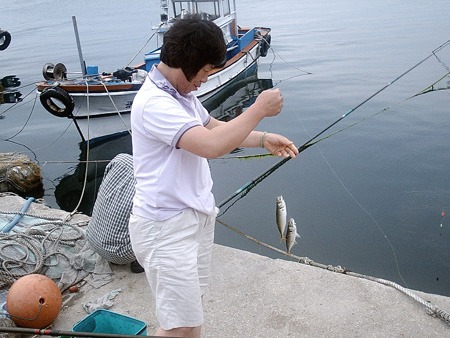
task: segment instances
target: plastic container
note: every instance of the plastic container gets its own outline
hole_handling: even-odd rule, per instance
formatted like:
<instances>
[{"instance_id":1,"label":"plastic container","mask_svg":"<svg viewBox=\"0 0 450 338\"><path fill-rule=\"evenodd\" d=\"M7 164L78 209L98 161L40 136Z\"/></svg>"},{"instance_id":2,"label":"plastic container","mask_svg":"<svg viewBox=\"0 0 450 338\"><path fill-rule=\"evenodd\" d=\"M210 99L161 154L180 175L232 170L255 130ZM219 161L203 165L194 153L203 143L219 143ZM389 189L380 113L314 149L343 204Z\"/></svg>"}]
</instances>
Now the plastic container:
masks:
<instances>
[{"instance_id":1,"label":"plastic container","mask_svg":"<svg viewBox=\"0 0 450 338\"><path fill-rule=\"evenodd\" d=\"M98 309L93 312L73 326L72 332L86 332L105 333L116 334L139 335L147 335L147 327L146 323L140 320L104 309Z\"/></svg>"},{"instance_id":2,"label":"plastic container","mask_svg":"<svg viewBox=\"0 0 450 338\"><path fill-rule=\"evenodd\" d=\"M87 75L98 75L98 66L88 66L87 65L86 70Z\"/></svg>"}]
</instances>

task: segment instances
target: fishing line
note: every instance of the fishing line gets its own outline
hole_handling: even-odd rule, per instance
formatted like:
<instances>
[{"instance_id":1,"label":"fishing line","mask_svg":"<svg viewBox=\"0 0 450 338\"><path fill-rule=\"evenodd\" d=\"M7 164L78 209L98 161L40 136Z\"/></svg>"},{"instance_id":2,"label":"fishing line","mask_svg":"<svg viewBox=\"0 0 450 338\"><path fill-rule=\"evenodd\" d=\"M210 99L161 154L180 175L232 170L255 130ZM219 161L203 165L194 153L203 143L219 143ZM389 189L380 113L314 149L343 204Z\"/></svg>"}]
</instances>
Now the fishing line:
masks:
<instances>
[{"instance_id":1,"label":"fishing line","mask_svg":"<svg viewBox=\"0 0 450 338\"><path fill-rule=\"evenodd\" d=\"M304 73L304 75L312 75L313 73L301 69L291 64L280 55L272 46L267 40L265 37L261 37L261 39L265 41L266 44L268 44L274 55L274 57L271 63L270 64L270 69L271 69L273 62L274 64L275 58L277 56L281 59L288 65L293 68Z\"/></svg>"},{"instance_id":2,"label":"fishing line","mask_svg":"<svg viewBox=\"0 0 450 338\"><path fill-rule=\"evenodd\" d=\"M293 78L294 78L307 75L312 75L313 73L301 69L290 63L286 60L277 52L275 50L271 44L269 43L265 37L261 37L261 38L265 43L269 45L269 47L273 54L273 58L269 65L269 71L271 75L270 79L271 78L273 78L273 72L272 68L277 56L282 60L289 66L303 73L303 74L294 75L288 78L280 80L279 82L274 85L274 87L278 86L281 82L287 81Z\"/></svg>"},{"instance_id":3,"label":"fishing line","mask_svg":"<svg viewBox=\"0 0 450 338\"><path fill-rule=\"evenodd\" d=\"M442 64L447 70L448 71L450 72L450 70L449 66L445 63L435 54L434 55L438 61L440 64L441 62L441 66Z\"/></svg>"},{"instance_id":4,"label":"fishing line","mask_svg":"<svg viewBox=\"0 0 450 338\"><path fill-rule=\"evenodd\" d=\"M270 77L273 78L273 73L272 68L274 61L275 63L276 56L277 56L285 63L290 67L295 69L303 73L303 74L296 75L280 80L279 81L275 83L273 87L277 87L281 82L288 81L294 78L307 75L318 75L313 73L299 68L289 62L285 59L270 45L270 49L272 50L274 57L270 63L269 66L269 71L272 76ZM370 81L372 80L365 79L364 82L374 83L376 81ZM446 66L443 62L439 60L442 64L443 64L445 68ZM361 79L357 78L353 79L356 80L361 81ZM264 38L261 38L265 41L268 41Z\"/></svg>"},{"instance_id":5,"label":"fishing line","mask_svg":"<svg viewBox=\"0 0 450 338\"><path fill-rule=\"evenodd\" d=\"M33 114L37 99L37 95L36 93L36 97L33 103L33 105L29 115L27 119L22 127L17 133L10 137L4 140L7 141L8 141L12 139L18 135L24 130L31 118L31 117Z\"/></svg>"},{"instance_id":6,"label":"fishing line","mask_svg":"<svg viewBox=\"0 0 450 338\"><path fill-rule=\"evenodd\" d=\"M446 77L450 72L449 72L431 85L415 94L392 105L388 106L377 112L358 121L357 121L321 138L308 143L299 148L299 153L300 153L308 148L313 145L320 142L361 123L386 111L398 105L419 95L442 89L435 89L434 90L434 85ZM266 175L259 177L258 181L255 180L249 183L249 187L243 192L238 199L237 199L218 215L218 217L222 216L225 213L236 203L247 194L259 183L281 166L284 162L279 165L271 168L273 169L264 173ZM231 156L221 157L214 159L209 160L224 159L235 159L246 160L258 158L269 157L274 157L274 155L270 153L261 154L238 156ZM227 203L222 202L221 204L222 206ZM218 207L220 208L220 204ZM442 88L445 89L449 88Z\"/></svg>"},{"instance_id":7,"label":"fishing line","mask_svg":"<svg viewBox=\"0 0 450 338\"><path fill-rule=\"evenodd\" d=\"M320 142L361 123L380 114L407 101L420 95L426 94L431 92L450 89L450 87L435 88L436 84L441 81L450 74L450 72L448 72L430 85L429 86L413 95L388 106L377 112L360 120L346 126L328 135L309 143L308 147ZM209 159L209 161L220 160L228 160L232 159L245 160L258 159L266 157L276 157L273 154L265 152L263 153L247 155L227 156L223 156L216 158ZM303 150L307 150L306 146Z\"/></svg>"},{"instance_id":8,"label":"fishing line","mask_svg":"<svg viewBox=\"0 0 450 338\"><path fill-rule=\"evenodd\" d=\"M20 143L14 142L11 140L23 131L25 127L28 123L34 110L37 99L37 95L33 101L33 105L32 110L25 124L19 132L18 132L14 135L5 139L0 139L3 141L7 141L20 145L24 146L32 152L39 151L47 148L58 142L60 138L64 136L68 131L71 126L74 123L72 119L69 123L59 136L50 143L47 144L39 148L32 150L28 147Z\"/></svg>"},{"instance_id":9,"label":"fishing line","mask_svg":"<svg viewBox=\"0 0 450 338\"><path fill-rule=\"evenodd\" d=\"M409 287L408 286L400 271L400 269L396 253L394 248L391 242L379 224L372 215L355 197L340 178L334 169L324 155L320 149L320 147L317 147L317 150L343 188L354 201L366 214L373 222L381 233L390 247L392 252L397 271L397 272L405 287ZM303 124L303 128L307 134L308 132Z\"/></svg>"},{"instance_id":10,"label":"fishing line","mask_svg":"<svg viewBox=\"0 0 450 338\"><path fill-rule=\"evenodd\" d=\"M307 145L348 116L373 98L392 85L403 77L422 64L427 60L436 55L434 54L446 47L450 44L450 40L447 41L435 49L427 56L410 68L390 82L364 100L339 118L328 126L315 135L310 139L298 147L299 153L307 148L304 147L310 147ZM276 164L269 168L264 172L260 175L254 179L250 181L237 190L231 195L216 206L220 208L226 204L238 195L246 190L247 192L273 172L275 170L291 159L292 157L288 156Z\"/></svg>"},{"instance_id":11,"label":"fishing line","mask_svg":"<svg viewBox=\"0 0 450 338\"><path fill-rule=\"evenodd\" d=\"M67 133L73 122L72 120L67 126L65 130L55 139L50 143L39 148L35 149L35 151L38 151L43 150L53 145L58 142L61 137L62 137Z\"/></svg>"},{"instance_id":12,"label":"fishing line","mask_svg":"<svg viewBox=\"0 0 450 338\"><path fill-rule=\"evenodd\" d=\"M413 96L411 97L414 97L431 92L441 90L445 90L450 88L448 84L447 86L448 87L439 88L435 88L436 84L443 80L445 78L450 75L450 69L448 72L436 81L424 89Z\"/></svg>"},{"instance_id":13,"label":"fishing line","mask_svg":"<svg viewBox=\"0 0 450 338\"><path fill-rule=\"evenodd\" d=\"M7 112L13 109L18 108L18 106L21 106L29 102L23 102L23 100L34 92L34 89L31 90L31 91L18 101L11 106L4 110L5 111L0 112L0 116L4 115ZM35 102L37 99L37 94L36 97L34 99Z\"/></svg>"}]
</instances>

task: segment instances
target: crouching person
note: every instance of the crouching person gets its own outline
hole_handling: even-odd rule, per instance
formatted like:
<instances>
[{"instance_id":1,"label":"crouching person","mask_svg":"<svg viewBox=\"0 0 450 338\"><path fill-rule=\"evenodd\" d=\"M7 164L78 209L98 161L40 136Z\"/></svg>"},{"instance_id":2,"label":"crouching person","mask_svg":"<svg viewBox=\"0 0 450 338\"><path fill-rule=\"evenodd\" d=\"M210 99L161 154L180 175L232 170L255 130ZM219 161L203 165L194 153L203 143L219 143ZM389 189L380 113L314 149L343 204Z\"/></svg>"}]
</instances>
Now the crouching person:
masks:
<instances>
[{"instance_id":1,"label":"crouching person","mask_svg":"<svg viewBox=\"0 0 450 338\"><path fill-rule=\"evenodd\" d=\"M129 235L128 226L132 205L133 197L135 193L135 181L133 171L133 160L131 155L125 154L118 154L108 165L105 170L104 176L98 192L91 219L88 226L86 236L91 248L106 260L115 264L127 264L131 263L131 271L136 273L143 272L143 268L138 264L132 249Z\"/></svg>"}]
</instances>

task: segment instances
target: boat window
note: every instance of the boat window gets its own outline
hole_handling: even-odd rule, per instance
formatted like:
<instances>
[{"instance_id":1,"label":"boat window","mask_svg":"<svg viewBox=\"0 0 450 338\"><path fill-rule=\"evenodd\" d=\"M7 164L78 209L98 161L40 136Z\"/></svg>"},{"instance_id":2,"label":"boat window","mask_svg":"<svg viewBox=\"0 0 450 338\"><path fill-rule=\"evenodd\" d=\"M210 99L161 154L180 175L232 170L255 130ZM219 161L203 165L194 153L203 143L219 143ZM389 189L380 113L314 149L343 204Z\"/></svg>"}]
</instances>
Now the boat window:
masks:
<instances>
[{"instance_id":1,"label":"boat window","mask_svg":"<svg viewBox=\"0 0 450 338\"><path fill-rule=\"evenodd\" d=\"M230 15L231 11L230 6L230 0L222 0L223 4L224 14L225 16Z\"/></svg>"},{"instance_id":2,"label":"boat window","mask_svg":"<svg viewBox=\"0 0 450 338\"><path fill-rule=\"evenodd\" d=\"M179 17L185 14L191 13L196 14L200 14L203 19L214 20L220 16L219 0L202 0L184 1L174 0L173 3L174 16Z\"/></svg>"}]
</instances>

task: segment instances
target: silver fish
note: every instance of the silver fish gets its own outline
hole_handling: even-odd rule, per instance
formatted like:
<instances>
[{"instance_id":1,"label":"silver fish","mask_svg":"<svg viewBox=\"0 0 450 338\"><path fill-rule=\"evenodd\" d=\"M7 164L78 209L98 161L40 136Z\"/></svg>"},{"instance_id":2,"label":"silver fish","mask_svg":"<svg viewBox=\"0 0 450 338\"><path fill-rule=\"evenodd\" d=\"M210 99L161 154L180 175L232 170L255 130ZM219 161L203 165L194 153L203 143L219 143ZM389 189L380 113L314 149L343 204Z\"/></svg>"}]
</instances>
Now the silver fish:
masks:
<instances>
[{"instance_id":1,"label":"silver fish","mask_svg":"<svg viewBox=\"0 0 450 338\"><path fill-rule=\"evenodd\" d=\"M284 232L286 227L287 219L287 214L286 205L284 200L282 196L278 196L277 198L276 196L276 222L281 236L280 243L283 239L287 239L284 236Z\"/></svg>"},{"instance_id":2,"label":"silver fish","mask_svg":"<svg viewBox=\"0 0 450 338\"><path fill-rule=\"evenodd\" d=\"M290 218L288 222L288 227L286 235L286 243L287 253L290 254L290 251L293 246L297 243L296 240L297 237L300 237L298 233L297 234L297 229L295 221L293 218Z\"/></svg>"}]
</instances>

